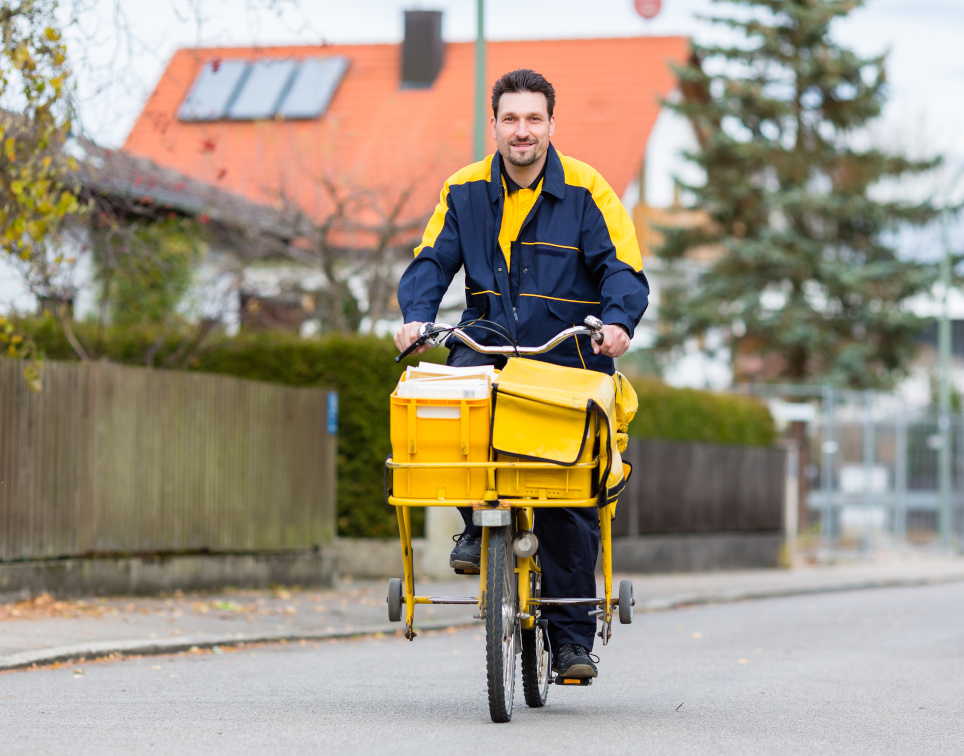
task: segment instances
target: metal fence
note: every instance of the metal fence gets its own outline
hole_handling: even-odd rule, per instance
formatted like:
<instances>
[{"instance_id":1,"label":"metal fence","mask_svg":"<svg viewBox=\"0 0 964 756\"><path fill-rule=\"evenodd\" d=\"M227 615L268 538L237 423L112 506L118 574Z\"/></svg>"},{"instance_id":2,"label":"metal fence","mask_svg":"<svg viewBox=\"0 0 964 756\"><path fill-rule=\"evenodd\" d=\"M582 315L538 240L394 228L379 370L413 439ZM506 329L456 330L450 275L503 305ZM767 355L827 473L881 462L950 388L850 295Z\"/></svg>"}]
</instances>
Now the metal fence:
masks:
<instances>
[{"instance_id":1,"label":"metal fence","mask_svg":"<svg viewBox=\"0 0 964 756\"><path fill-rule=\"evenodd\" d=\"M32 393L22 376L26 362L0 358L0 560L44 559L80 555L223 551L244 552L309 548L331 541L335 530L336 418L328 416L330 392L264 384L227 377L151 370L98 363L45 363L42 369L42 391Z\"/></svg>"},{"instance_id":2,"label":"metal fence","mask_svg":"<svg viewBox=\"0 0 964 756\"><path fill-rule=\"evenodd\" d=\"M932 412L909 409L869 394L862 400L823 410L812 425L809 448L811 461L808 506L817 518L821 534L828 543L869 547L890 543L943 543L948 546L960 541L964 519L964 425L960 417L941 418ZM946 486L943 493L941 484L942 456L946 447Z\"/></svg>"},{"instance_id":3,"label":"metal fence","mask_svg":"<svg viewBox=\"0 0 964 756\"><path fill-rule=\"evenodd\" d=\"M806 447L803 451L807 517L802 524L820 537L824 547L867 548L924 544L960 545L964 540L964 418L959 414L942 417L930 408L912 407L893 394L834 390L830 387L796 386L751 387L746 393L792 403L792 414L806 422Z\"/></svg>"},{"instance_id":4,"label":"metal fence","mask_svg":"<svg viewBox=\"0 0 964 756\"><path fill-rule=\"evenodd\" d=\"M630 536L721 533L779 532L783 529L784 501L786 486L786 451L781 448L763 448L631 439L624 459L634 467L625 491L620 496L613 528L613 536Z\"/></svg>"}]
</instances>

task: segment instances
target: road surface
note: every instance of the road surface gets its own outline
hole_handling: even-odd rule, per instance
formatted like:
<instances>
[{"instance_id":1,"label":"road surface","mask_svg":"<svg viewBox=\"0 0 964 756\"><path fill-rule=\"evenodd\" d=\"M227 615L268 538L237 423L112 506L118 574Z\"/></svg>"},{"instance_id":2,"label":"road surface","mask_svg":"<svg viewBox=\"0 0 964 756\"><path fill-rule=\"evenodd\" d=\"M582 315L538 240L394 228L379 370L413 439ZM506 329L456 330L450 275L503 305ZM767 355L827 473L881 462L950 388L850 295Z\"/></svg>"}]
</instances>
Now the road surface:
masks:
<instances>
[{"instance_id":1,"label":"road surface","mask_svg":"<svg viewBox=\"0 0 964 756\"><path fill-rule=\"evenodd\" d=\"M525 707L518 678L512 723L497 726L488 719L481 625L422 634L412 643L392 636L95 662L0 674L0 751L5 754L405 754L459 756L526 753L781 754L964 754L964 583L932 586L845 592L703 606L639 615L632 626L616 625L611 644L598 648L600 676L591 688L550 688L548 706L536 711Z\"/></svg>"}]
</instances>

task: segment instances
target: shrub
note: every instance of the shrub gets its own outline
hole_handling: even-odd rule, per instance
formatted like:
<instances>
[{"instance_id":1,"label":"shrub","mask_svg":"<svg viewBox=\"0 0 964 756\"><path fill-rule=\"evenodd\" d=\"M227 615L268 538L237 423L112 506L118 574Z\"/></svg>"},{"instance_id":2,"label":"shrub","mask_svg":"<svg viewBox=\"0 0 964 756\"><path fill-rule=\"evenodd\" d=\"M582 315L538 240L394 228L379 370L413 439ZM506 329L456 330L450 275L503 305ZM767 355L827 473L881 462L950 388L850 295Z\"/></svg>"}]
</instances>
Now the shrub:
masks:
<instances>
[{"instance_id":1,"label":"shrub","mask_svg":"<svg viewBox=\"0 0 964 756\"><path fill-rule=\"evenodd\" d=\"M753 398L689 389L676 389L650 377L632 380L639 398L639 409L628 431L632 437L751 446L768 446L774 443L777 435L773 420L767 407Z\"/></svg>"}]
</instances>

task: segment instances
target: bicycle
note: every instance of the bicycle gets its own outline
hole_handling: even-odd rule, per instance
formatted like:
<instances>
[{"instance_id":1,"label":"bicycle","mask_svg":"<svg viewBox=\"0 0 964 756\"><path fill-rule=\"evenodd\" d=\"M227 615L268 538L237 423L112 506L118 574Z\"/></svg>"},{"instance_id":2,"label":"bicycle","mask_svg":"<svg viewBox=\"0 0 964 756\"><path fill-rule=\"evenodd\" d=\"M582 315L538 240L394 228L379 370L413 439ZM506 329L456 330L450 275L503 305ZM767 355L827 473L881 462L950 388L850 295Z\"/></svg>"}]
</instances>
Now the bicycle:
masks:
<instances>
[{"instance_id":1,"label":"bicycle","mask_svg":"<svg viewBox=\"0 0 964 756\"><path fill-rule=\"evenodd\" d=\"M404 607L405 637L414 640L414 611L417 604L466 604L480 607L476 617L485 620L487 685L490 716L494 722L509 722L513 708L516 656L520 656L525 704L537 709L547 702L549 684L590 686L592 679L552 677L550 646L541 608L553 605L585 605L594 607L590 614L602 622L599 634L605 646L611 638L614 610L622 624L632 623L634 599L631 580L620 581L617 598L612 595L611 523L617 494L629 473L612 441L617 389L607 390L608 375L515 358L544 354L566 339L584 334L601 341L602 322L590 316L582 325L565 329L540 347L480 345L462 329L469 324L424 323L417 339L396 361L425 343L436 346L446 338L455 338L480 353L510 356L505 368L495 376L490 396L417 401L401 395L405 376L392 396L393 455L386 462L387 501L397 509L404 577L389 580L387 601L389 621L401 622ZM473 522L483 528L479 595L469 597L419 596L415 594L411 526L411 507L456 506L473 508ZM604 596L591 598L543 598L537 540L533 529L537 509L551 507L598 507ZM579 442L574 460L545 459L524 453L531 449L511 448L513 435L528 438L513 428L512 401L528 413L527 402L534 403L537 421L560 423L556 415L564 410L573 380L590 387L584 436L569 442L569 457ZM539 414L538 401L543 394L557 401ZM418 458L425 436L436 444ZM566 390L552 384L560 379L570 383ZM500 421L499 401L509 419ZM622 468L612 472L616 460ZM578 396L569 403L578 407Z\"/></svg>"}]
</instances>

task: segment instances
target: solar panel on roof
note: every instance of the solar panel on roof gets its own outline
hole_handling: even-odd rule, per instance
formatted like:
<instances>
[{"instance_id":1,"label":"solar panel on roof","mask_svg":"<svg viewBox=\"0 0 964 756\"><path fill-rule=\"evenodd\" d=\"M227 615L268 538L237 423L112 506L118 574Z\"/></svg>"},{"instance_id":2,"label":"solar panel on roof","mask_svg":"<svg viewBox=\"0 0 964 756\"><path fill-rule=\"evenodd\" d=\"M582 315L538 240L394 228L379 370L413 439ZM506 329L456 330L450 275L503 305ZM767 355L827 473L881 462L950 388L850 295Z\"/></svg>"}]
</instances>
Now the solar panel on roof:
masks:
<instances>
[{"instance_id":1,"label":"solar panel on roof","mask_svg":"<svg viewBox=\"0 0 964 756\"><path fill-rule=\"evenodd\" d=\"M277 111L279 102L286 92L296 65L295 61L290 59L262 59L253 63L244 82L228 110L227 117L233 120L249 120L273 117Z\"/></svg>"},{"instance_id":2,"label":"solar panel on roof","mask_svg":"<svg viewBox=\"0 0 964 756\"><path fill-rule=\"evenodd\" d=\"M343 57L316 57L304 59L301 63L288 91L278 109L277 114L287 119L299 119L316 118L325 112L348 67L348 59Z\"/></svg>"},{"instance_id":3,"label":"solar panel on roof","mask_svg":"<svg viewBox=\"0 0 964 756\"><path fill-rule=\"evenodd\" d=\"M242 60L219 60L206 62L187 96L178 111L178 118L186 121L214 120L223 118L233 98L247 71L248 63Z\"/></svg>"}]
</instances>

